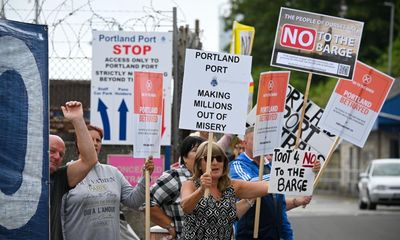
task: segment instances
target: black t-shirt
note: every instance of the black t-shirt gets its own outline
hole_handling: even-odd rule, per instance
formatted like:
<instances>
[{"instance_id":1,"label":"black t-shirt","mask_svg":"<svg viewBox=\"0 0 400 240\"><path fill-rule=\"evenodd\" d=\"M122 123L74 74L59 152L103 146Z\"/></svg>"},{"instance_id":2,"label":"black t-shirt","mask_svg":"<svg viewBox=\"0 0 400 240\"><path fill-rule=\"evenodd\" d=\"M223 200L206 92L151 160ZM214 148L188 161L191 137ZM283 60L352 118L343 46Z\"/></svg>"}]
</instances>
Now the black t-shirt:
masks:
<instances>
[{"instance_id":1,"label":"black t-shirt","mask_svg":"<svg viewBox=\"0 0 400 240\"><path fill-rule=\"evenodd\" d=\"M50 231L51 240L63 240L61 221L60 211L62 202L62 198L64 194L68 192L70 189L68 185L67 166L65 166L58 169L57 171L50 175L50 225L51 233Z\"/></svg>"}]
</instances>

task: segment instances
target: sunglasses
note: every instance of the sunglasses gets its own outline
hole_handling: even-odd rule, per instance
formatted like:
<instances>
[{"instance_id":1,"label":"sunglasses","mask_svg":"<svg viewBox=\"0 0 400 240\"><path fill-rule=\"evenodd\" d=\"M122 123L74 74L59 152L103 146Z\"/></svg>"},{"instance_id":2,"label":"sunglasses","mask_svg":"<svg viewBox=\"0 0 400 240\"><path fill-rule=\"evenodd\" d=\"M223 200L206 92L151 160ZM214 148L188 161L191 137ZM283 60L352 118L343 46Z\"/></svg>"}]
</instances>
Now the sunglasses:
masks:
<instances>
[{"instance_id":1,"label":"sunglasses","mask_svg":"<svg viewBox=\"0 0 400 240\"><path fill-rule=\"evenodd\" d=\"M212 162L214 158L217 162L221 163L225 160L224 159L221 155L214 155L216 156L212 156L211 161ZM205 161L207 161L207 156L203 156L202 159Z\"/></svg>"}]
</instances>

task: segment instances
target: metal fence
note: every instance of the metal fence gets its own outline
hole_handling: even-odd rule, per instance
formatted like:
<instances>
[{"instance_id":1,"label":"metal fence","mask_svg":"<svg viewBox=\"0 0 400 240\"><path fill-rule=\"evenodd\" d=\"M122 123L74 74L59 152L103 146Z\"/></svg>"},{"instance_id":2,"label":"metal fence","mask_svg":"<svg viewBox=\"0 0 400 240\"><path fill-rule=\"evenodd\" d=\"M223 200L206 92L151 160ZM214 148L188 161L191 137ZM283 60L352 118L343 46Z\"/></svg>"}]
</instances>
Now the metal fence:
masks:
<instances>
[{"instance_id":1,"label":"metal fence","mask_svg":"<svg viewBox=\"0 0 400 240\"><path fill-rule=\"evenodd\" d=\"M0 17L12 20L30 23L44 24L48 26L49 52L49 78L55 80L91 80L91 61L92 51L91 47L92 35L92 31L96 30L103 31L139 31L143 32L154 31L172 31L173 27L173 7L178 7L178 13L181 17L181 22L185 21L184 14L180 11L179 6L173 1L165 1L163 5L168 2L170 7L165 9L158 9L153 5L153 1L138 1L132 2L120 0L113 0L113 2L88 0L54 0L50 1L42 0L18 0L16 1L4 0L0 2Z\"/></svg>"}]
</instances>

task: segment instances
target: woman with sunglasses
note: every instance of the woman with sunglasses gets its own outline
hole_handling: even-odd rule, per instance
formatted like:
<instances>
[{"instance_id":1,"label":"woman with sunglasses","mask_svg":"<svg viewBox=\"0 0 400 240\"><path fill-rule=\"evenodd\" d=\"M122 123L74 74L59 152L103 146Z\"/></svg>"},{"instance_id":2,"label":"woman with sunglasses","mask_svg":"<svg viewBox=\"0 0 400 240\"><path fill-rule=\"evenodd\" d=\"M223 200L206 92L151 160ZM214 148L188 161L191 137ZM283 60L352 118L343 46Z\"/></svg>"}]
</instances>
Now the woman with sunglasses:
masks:
<instances>
[{"instance_id":1,"label":"woman with sunglasses","mask_svg":"<svg viewBox=\"0 0 400 240\"><path fill-rule=\"evenodd\" d=\"M212 160L210 173L206 173L206 165L208 142L202 142L197 150L193 167L193 176L190 180L183 183L181 191L181 204L182 208L185 213L185 224L183 230L183 239L230 239L232 235L232 229L233 223L245 213L249 209L236 204L236 198L249 199L263 196L268 194L268 188L269 184L266 182L250 182L239 180L231 180L229 177L229 171L228 160L223 149L216 144L212 142ZM205 188L209 188L209 197L204 197Z\"/></svg>"}]
</instances>

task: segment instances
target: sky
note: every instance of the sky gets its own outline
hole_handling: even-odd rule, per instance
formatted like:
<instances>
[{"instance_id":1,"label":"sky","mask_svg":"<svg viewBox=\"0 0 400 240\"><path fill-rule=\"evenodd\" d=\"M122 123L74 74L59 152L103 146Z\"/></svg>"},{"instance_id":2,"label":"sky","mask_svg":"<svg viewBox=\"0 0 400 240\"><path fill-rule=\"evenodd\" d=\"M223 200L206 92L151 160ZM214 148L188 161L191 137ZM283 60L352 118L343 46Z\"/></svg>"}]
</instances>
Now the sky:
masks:
<instances>
[{"instance_id":1,"label":"sky","mask_svg":"<svg viewBox=\"0 0 400 240\"><path fill-rule=\"evenodd\" d=\"M203 50L219 52L220 25L219 18L221 12L227 12L229 0L110 0L39 0L40 6L39 24L45 24L49 26L49 75L51 79L91 79L91 69L86 67L92 56L92 30L109 31L160 32L172 31L173 27L173 7L177 8L178 27L189 25L190 30L194 31L196 18L200 23L200 39L203 44ZM0 0L0 4L5 4L5 15L7 19L12 20L33 23L35 18L35 0ZM229 33L224 40L229 42Z\"/></svg>"},{"instance_id":2,"label":"sky","mask_svg":"<svg viewBox=\"0 0 400 240\"><path fill-rule=\"evenodd\" d=\"M48 25L51 21L55 22L59 20L70 21L74 21L71 25L73 28L77 22L87 20L88 8L94 10L99 16L107 19L114 18L120 23L129 18L127 15L131 13L130 18L135 17L144 12L152 14L151 7L155 10L166 11L165 15L172 16L172 7L177 7L178 26L184 26L188 24L191 29L194 29L196 19L200 20L201 40L203 43L203 49L209 51L219 51L219 21L218 17L220 12L227 8L228 0L128 0L39 0L40 4L44 2L42 15L40 23L47 21ZM6 5L6 18L13 20L31 22L34 17L33 5L35 0L2 0ZM68 16L72 11L73 15ZM79 8L81 12L76 12Z\"/></svg>"}]
</instances>

